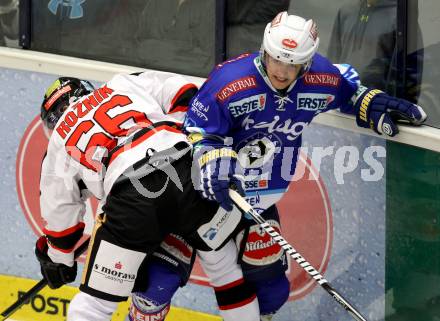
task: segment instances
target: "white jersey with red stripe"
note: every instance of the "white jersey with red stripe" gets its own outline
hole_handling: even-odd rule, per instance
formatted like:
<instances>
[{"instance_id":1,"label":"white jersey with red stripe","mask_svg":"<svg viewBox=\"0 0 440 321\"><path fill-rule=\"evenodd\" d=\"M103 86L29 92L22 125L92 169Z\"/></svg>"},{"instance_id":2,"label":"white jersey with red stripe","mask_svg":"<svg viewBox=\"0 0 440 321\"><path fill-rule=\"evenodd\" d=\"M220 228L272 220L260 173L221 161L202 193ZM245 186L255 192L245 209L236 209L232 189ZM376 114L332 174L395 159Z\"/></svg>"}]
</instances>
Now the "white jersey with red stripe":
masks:
<instances>
[{"instance_id":1,"label":"white jersey with red stripe","mask_svg":"<svg viewBox=\"0 0 440 321\"><path fill-rule=\"evenodd\" d=\"M85 208L79 185L81 180L92 194L99 199L104 199L119 176L134 164L146 157L148 151L161 151L172 147L179 142L188 142L186 136L179 129L183 122L189 99L183 97L195 92L196 87L180 75L153 71L130 75L116 75L107 83L90 94L72 103L65 111L55 127L48 145L47 155L43 161L40 185L41 194L40 201L42 217L48 222L44 233L59 237L67 236L80 227ZM70 252L72 249L60 248L61 252ZM184 100L187 104L181 104Z\"/></svg>"}]
</instances>

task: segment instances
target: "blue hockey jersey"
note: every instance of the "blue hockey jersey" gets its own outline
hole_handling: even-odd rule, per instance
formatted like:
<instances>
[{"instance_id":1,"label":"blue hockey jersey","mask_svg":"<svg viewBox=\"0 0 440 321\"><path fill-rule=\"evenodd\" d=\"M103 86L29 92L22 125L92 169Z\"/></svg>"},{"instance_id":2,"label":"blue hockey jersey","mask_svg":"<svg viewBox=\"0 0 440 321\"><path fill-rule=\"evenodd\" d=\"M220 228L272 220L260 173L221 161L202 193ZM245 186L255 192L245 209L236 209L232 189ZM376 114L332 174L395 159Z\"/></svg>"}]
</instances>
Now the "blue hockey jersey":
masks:
<instances>
[{"instance_id":1,"label":"blue hockey jersey","mask_svg":"<svg viewBox=\"0 0 440 321\"><path fill-rule=\"evenodd\" d=\"M338 108L344 113L354 113L351 100L360 84L358 74L350 65L334 65L321 55L315 54L310 71L288 87L285 93L278 92L271 84L264 68L259 53L242 55L219 65L214 69L191 102L184 126L187 132L198 137L197 143L207 145L219 145L218 137L224 140L221 144L230 146L237 151L239 160L245 171L245 187L247 199L252 198L251 204L262 210L277 202L286 190L294 173L301 144L301 136L305 128L319 113Z\"/></svg>"}]
</instances>

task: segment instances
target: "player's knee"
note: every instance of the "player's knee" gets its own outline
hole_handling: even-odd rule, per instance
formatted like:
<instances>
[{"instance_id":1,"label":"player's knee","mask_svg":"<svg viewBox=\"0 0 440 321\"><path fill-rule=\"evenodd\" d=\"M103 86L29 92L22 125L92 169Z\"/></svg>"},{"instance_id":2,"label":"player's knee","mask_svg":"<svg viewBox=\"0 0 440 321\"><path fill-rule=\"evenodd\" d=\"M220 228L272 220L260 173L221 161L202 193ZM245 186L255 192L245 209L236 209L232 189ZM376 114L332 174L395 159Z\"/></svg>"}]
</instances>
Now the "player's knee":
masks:
<instances>
[{"instance_id":1,"label":"player's knee","mask_svg":"<svg viewBox=\"0 0 440 321\"><path fill-rule=\"evenodd\" d=\"M216 251L198 251L199 258L203 269L210 279L212 285L215 287L223 286L243 278L242 270L240 266L237 262L238 251L236 246L231 240L223 247Z\"/></svg>"},{"instance_id":2,"label":"player's knee","mask_svg":"<svg viewBox=\"0 0 440 321\"><path fill-rule=\"evenodd\" d=\"M133 321L155 320L159 321L164 320L169 310L172 297L179 287L181 283L181 279L180 275L170 269L166 266L158 263L153 263L148 269L148 286L145 291L133 293L131 307L130 305L129 320Z\"/></svg>"},{"instance_id":3,"label":"player's knee","mask_svg":"<svg viewBox=\"0 0 440 321\"><path fill-rule=\"evenodd\" d=\"M83 292L79 292L75 296L70 303L67 315L67 321L106 321L110 320L113 313L116 310L118 302L113 302L98 298L95 297Z\"/></svg>"},{"instance_id":4,"label":"player's knee","mask_svg":"<svg viewBox=\"0 0 440 321\"><path fill-rule=\"evenodd\" d=\"M257 295L260 308L260 314L265 315L272 314L279 310L283 304L287 301L290 291L290 284L288 279L285 274L277 277L269 280L262 280L253 282L254 287Z\"/></svg>"}]
</instances>

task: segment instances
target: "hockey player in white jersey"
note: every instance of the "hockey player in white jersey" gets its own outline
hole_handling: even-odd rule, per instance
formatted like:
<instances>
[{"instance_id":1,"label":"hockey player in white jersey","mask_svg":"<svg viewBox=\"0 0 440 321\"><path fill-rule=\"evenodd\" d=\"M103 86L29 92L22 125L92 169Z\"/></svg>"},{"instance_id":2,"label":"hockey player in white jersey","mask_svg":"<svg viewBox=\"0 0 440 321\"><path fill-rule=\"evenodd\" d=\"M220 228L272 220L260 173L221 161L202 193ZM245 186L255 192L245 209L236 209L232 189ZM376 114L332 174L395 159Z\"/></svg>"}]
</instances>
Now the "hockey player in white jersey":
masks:
<instances>
[{"instance_id":1,"label":"hockey player in white jersey","mask_svg":"<svg viewBox=\"0 0 440 321\"><path fill-rule=\"evenodd\" d=\"M73 250L84 229L82 218L85 212L84 200L90 193L103 201L102 213L98 214L80 287L81 292L71 301L67 317L68 321L109 320L118 302L125 300L135 290L130 313L130 320L163 320L168 311L171 298L179 286L187 282L193 261L191 246L205 250L221 245L239 222L240 214L219 210L216 203L203 200L193 188L190 171L191 167L190 145L180 128L189 101L197 89L180 76L159 72L146 72L132 75L118 75L96 91L90 83L74 78L58 78L47 91L41 112L44 125L53 131L42 167L40 204L42 214L47 223L42 237L37 241L36 254L40 262L42 273L51 288L57 288L74 280L76 276L76 264L73 258ZM254 294L243 286L240 298L248 303L252 315L258 315L258 308ZM234 261L226 270L239 278L241 271ZM205 232L219 222L224 225L214 234ZM184 238L169 233L177 233ZM191 254L184 252L190 248Z\"/></svg>"}]
</instances>

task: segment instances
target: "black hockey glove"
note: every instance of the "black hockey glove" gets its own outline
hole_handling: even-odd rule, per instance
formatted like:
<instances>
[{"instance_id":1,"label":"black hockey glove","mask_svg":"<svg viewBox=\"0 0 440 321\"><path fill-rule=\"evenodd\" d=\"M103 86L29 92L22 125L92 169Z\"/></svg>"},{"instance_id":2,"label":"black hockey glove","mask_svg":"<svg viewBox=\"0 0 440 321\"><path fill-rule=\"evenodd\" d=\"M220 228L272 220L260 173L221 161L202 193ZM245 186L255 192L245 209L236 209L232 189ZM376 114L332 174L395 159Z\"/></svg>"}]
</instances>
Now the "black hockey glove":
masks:
<instances>
[{"instance_id":1,"label":"black hockey glove","mask_svg":"<svg viewBox=\"0 0 440 321\"><path fill-rule=\"evenodd\" d=\"M358 126L372 129L379 134L385 134L389 136L395 136L399 131L396 123L402 121L414 125L420 125L426 120L427 116L423 109L419 106L412 103L406 100L391 96L379 90L360 86L356 95L354 103L356 111L356 119Z\"/></svg>"},{"instance_id":2,"label":"black hockey glove","mask_svg":"<svg viewBox=\"0 0 440 321\"><path fill-rule=\"evenodd\" d=\"M43 276L46 280L50 288L55 289L60 287L65 284L73 282L75 280L77 273L77 265L76 261L72 267L70 267L61 263L54 263L49 257L47 253L48 249L47 239L45 236L41 236L36 243L35 253L37 258L40 263L41 268L41 272Z\"/></svg>"}]
</instances>

